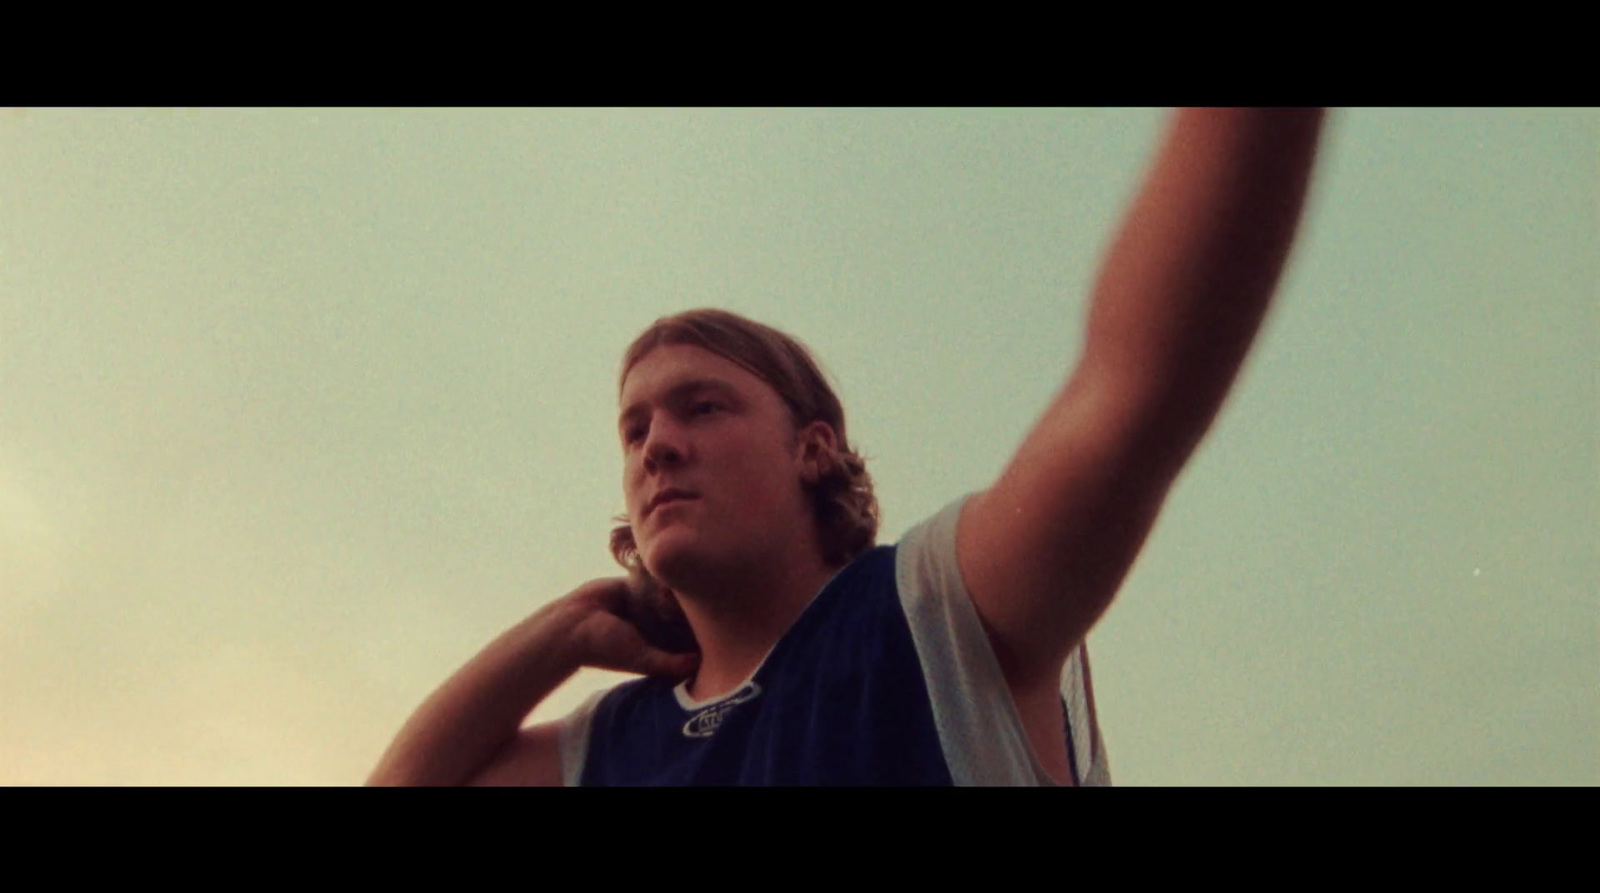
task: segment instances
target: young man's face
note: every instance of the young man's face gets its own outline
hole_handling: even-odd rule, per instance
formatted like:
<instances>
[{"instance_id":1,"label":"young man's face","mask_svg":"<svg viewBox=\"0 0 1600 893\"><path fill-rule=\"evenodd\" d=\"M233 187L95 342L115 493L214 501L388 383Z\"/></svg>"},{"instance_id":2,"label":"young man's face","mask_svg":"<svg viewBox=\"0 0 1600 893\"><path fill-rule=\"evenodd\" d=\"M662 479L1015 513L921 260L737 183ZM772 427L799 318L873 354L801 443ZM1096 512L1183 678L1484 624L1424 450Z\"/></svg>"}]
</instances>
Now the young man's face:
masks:
<instances>
[{"instance_id":1,"label":"young man's face","mask_svg":"<svg viewBox=\"0 0 1600 893\"><path fill-rule=\"evenodd\" d=\"M624 486L628 515L641 559L652 574L670 586L674 580L687 584L723 570L756 568L779 551L809 540L797 526L813 523L802 485L802 462L788 408L770 386L737 364L693 345L663 345L652 350L629 370L622 387L619 429L624 451Z\"/></svg>"}]
</instances>

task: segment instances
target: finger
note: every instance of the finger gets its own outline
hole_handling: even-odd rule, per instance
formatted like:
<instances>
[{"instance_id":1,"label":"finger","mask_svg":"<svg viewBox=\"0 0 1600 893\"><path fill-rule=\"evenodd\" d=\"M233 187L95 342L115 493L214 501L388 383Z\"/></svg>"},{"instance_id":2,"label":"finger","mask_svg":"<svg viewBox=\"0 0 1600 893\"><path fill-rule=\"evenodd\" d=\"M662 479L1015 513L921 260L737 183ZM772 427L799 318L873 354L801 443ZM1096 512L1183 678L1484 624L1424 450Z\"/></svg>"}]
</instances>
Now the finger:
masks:
<instances>
[{"instance_id":1,"label":"finger","mask_svg":"<svg viewBox=\"0 0 1600 893\"><path fill-rule=\"evenodd\" d=\"M598 614L590 618L583 632L585 640L590 643L585 649L589 655L586 664L600 668L656 676L679 677L691 675L698 666L699 656L697 652L673 652L651 645L636 627L621 619L610 615Z\"/></svg>"},{"instance_id":2,"label":"finger","mask_svg":"<svg viewBox=\"0 0 1600 893\"><path fill-rule=\"evenodd\" d=\"M655 649L642 649L628 655L626 659L608 663L601 668L655 677L670 678L685 678L692 675L698 668L700 659L698 654L675 654Z\"/></svg>"},{"instance_id":3,"label":"finger","mask_svg":"<svg viewBox=\"0 0 1600 893\"><path fill-rule=\"evenodd\" d=\"M639 669L644 675L668 678L685 678L694 674L699 666L700 658L699 654L676 654L652 649L645 657L644 665Z\"/></svg>"},{"instance_id":4,"label":"finger","mask_svg":"<svg viewBox=\"0 0 1600 893\"><path fill-rule=\"evenodd\" d=\"M637 630L632 630L630 637L633 641L627 651L629 663L633 665L631 671L645 675L672 678L682 678L691 675L699 668L700 656L697 650L670 651L651 643Z\"/></svg>"}]
</instances>

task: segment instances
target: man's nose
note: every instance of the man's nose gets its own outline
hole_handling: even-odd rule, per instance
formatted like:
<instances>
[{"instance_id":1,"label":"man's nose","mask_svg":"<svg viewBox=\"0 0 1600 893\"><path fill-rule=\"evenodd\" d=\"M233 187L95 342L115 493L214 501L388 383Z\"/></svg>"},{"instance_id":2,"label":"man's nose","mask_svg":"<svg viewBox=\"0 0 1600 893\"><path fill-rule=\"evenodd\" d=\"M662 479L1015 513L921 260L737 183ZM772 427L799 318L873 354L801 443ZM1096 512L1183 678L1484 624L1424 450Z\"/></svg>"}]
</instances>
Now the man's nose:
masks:
<instances>
[{"instance_id":1,"label":"man's nose","mask_svg":"<svg viewBox=\"0 0 1600 893\"><path fill-rule=\"evenodd\" d=\"M688 449L681 428L671 418L660 418L651 424L643 452L646 469L653 472L665 467L671 467L682 464L686 460Z\"/></svg>"}]
</instances>

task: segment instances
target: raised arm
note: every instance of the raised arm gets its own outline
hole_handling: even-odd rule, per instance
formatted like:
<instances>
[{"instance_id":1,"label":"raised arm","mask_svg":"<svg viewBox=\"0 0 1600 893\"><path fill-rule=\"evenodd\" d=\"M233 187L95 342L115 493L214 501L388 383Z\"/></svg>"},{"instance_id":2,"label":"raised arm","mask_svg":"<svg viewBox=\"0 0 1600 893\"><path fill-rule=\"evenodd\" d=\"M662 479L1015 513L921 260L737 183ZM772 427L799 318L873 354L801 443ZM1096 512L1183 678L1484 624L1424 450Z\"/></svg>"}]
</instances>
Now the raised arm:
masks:
<instances>
[{"instance_id":1,"label":"raised arm","mask_svg":"<svg viewBox=\"0 0 1600 893\"><path fill-rule=\"evenodd\" d=\"M1015 693L1053 690L1063 662L1110 603L1157 517L1169 487L1215 417L1260 326L1289 251L1304 201L1322 117L1321 110L1185 109L1175 114L1160 152L1102 267L1094 290L1080 362L995 484L968 502L958 525L958 557L963 575Z\"/></svg>"},{"instance_id":2,"label":"raised arm","mask_svg":"<svg viewBox=\"0 0 1600 893\"><path fill-rule=\"evenodd\" d=\"M696 655L667 653L646 643L636 624L622 618L639 616L627 578L608 578L589 582L511 628L479 653L431 695L404 726L368 780L368 785L442 785L487 784L560 785L559 723L520 729L528 714L581 666L668 676L686 676L695 669Z\"/></svg>"}]
</instances>

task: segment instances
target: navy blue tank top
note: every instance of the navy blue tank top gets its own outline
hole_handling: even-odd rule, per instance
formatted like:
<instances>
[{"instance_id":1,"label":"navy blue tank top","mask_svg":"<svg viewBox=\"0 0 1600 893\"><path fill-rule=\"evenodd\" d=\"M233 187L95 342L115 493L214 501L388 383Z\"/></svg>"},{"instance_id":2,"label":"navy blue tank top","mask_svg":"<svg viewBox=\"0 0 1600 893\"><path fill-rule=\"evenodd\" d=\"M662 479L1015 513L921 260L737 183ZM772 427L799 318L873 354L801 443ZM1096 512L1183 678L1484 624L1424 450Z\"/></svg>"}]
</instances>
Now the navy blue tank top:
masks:
<instances>
[{"instance_id":1,"label":"navy blue tank top","mask_svg":"<svg viewBox=\"0 0 1600 893\"><path fill-rule=\"evenodd\" d=\"M625 683L592 700L567 720L563 730L563 774L569 785L1024 785L1053 783L1033 752L1010 692L962 579L954 554L960 499L907 533L898 546L875 547L836 573L784 635L748 681L723 697L698 703L688 698L685 685L651 677ZM1085 651L1080 647L1064 666L1061 689L1066 718L1065 736L1075 784L1109 784L1109 775L1090 696Z\"/></svg>"},{"instance_id":2,"label":"navy blue tank top","mask_svg":"<svg viewBox=\"0 0 1600 893\"><path fill-rule=\"evenodd\" d=\"M880 547L857 559L828 582L747 683L727 696L702 704L689 703L673 681L646 678L623 684L604 697L593 717L583 785L950 785L919 659L894 587L895 548Z\"/></svg>"}]
</instances>

